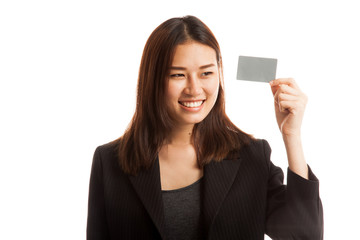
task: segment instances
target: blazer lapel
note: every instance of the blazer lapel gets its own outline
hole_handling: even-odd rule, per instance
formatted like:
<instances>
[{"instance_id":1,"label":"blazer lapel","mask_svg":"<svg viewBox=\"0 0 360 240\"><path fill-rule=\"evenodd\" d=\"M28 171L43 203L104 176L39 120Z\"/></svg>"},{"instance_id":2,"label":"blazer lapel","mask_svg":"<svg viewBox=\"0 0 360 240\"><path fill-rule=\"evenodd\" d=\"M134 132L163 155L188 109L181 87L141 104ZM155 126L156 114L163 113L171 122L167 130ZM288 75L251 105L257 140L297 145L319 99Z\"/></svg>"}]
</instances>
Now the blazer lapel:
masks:
<instances>
[{"instance_id":1,"label":"blazer lapel","mask_svg":"<svg viewBox=\"0 0 360 240\"><path fill-rule=\"evenodd\" d=\"M208 233L213 223L218 211L230 188L235 179L237 173L242 159L235 159L233 160L224 160L220 162L212 162L204 167L204 170L203 209L205 227L205 231Z\"/></svg>"},{"instance_id":2,"label":"blazer lapel","mask_svg":"<svg viewBox=\"0 0 360 240\"><path fill-rule=\"evenodd\" d=\"M240 159L228 160L224 160L220 162L212 162L204 167L203 190L203 209L205 228L205 232L208 233L213 223L217 213L231 186L234 181L241 162L241 157ZM143 170L139 172L137 176L128 176L135 190L158 230L163 240L166 238L164 233L165 227L164 209L163 204L161 188L160 175L159 160L157 158L153 166L148 170Z\"/></svg>"},{"instance_id":3,"label":"blazer lapel","mask_svg":"<svg viewBox=\"0 0 360 240\"><path fill-rule=\"evenodd\" d=\"M161 189L160 174L158 157L152 167L148 170L143 170L139 172L137 176L128 176L137 193L150 216L158 230L162 238L165 239L164 228L165 230L165 225L163 205L162 194Z\"/></svg>"}]
</instances>

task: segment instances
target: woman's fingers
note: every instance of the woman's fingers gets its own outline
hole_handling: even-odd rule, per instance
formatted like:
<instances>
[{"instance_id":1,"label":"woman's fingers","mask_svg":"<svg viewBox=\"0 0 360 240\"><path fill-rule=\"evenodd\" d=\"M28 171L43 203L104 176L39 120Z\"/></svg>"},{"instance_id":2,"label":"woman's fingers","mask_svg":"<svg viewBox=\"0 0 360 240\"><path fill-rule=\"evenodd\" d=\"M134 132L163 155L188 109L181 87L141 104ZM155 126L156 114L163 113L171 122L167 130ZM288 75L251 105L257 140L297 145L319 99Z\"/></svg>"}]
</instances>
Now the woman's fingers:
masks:
<instances>
[{"instance_id":1,"label":"woman's fingers","mask_svg":"<svg viewBox=\"0 0 360 240\"><path fill-rule=\"evenodd\" d=\"M300 98L296 96L280 93L276 99L275 100L276 104L278 105L279 109L280 112L284 112L287 110L290 112L295 114L295 113L304 111L305 107L307 103L307 99L306 97L302 98Z\"/></svg>"},{"instance_id":2,"label":"woman's fingers","mask_svg":"<svg viewBox=\"0 0 360 240\"><path fill-rule=\"evenodd\" d=\"M274 101L276 117L279 128L283 135L290 135L299 134L304 113L307 102L307 97L300 89L293 78L280 78L274 80L270 82L271 89L274 97Z\"/></svg>"},{"instance_id":3,"label":"woman's fingers","mask_svg":"<svg viewBox=\"0 0 360 240\"><path fill-rule=\"evenodd\" d=\"M279 104L279 110L280 112L284 112L288 111L292 113L294 113L294 112L297 108L298 103L295 101L280 101Z\"/></svg>"},{"instance_id":4,"label":"woman's fingers","mask_svg":"<svg viewBox=\"0 0 360 240\"><path fill-rule=\"evenodd\" d=\"M274 100L280 112L284 112L288 111L293 113L297 110L300 111L305 108L306 102L307 104L307 99L306 95L302 93L295 81L291 78L282 78L271 81L271 88L274 96Z\"/></svg>"},{"instance_id":5,"label":"woman's fingers","mask_svg":"<svg viewBox=\"0 0 360 240\"><path fill-rule=\"evenodd\" d=\"M294 101L298 99L298 97L293 95L281 92L277 92L275 96L274 97L276 103L278 103L282 101Z\"/></svg>"},{"instance_id":6,"label":"woman's fingers","mask_svg":"<svg viewBox=\"0 0 360 240\"><path fill-rule=\"evenodd\" d=\"M292 87L292 86L282 83L283 84L271 85L271 88L272 92L275 96L275 93L279 90L284 93L286 93L294 95L299 95L301 91L300 90L300 89Z\"/></svg>"},{"instance_id":7,"label":"woman's fingers","mask_svg":"<svg viewBox=\"0 0 360 240\"><path fill-rule=\"evenodd\" d=\"M279 85L281 86L273 87L273 92L275 100L276 102L280 94L281 95L288 95L295 96L295 97L300 95L300 92L295 89L292 88L287 85Z\"/></svg>"},{"instance_id":8,"label":"woman's fingers","mask_svg":"<svg viewBox=\"0 0 360 240\"><path fill-rule=\"evenodd\" d=\"M281 84L289 85L291 87L296 89L300 89L299 88L297 84L293 78L280 78L270 81L270 85L273 86L277 86Z\"/></svg>"}]
</instances>

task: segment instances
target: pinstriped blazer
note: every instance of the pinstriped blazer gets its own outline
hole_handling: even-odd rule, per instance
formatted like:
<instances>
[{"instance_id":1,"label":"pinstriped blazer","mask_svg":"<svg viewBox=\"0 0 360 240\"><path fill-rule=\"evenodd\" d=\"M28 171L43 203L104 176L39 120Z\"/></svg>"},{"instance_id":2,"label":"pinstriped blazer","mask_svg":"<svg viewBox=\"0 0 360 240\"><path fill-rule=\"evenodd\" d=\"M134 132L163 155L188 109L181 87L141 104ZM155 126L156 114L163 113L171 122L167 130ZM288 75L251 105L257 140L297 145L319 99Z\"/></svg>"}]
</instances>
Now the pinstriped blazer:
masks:
<instances>
[{"instance_id":1,"label":"pinstriped blazer","mask_svg":"<svg viewBox=\"0 0 360 240\"><path fill-rule=\"evenodd\" d=\"M271 148L265 140L257 140L239 150L237 159L212 162L204 167L203 187L202 192L202 220L207 239L264 239L264 234L268 235L273 239L323 239L323 220L322 205L319 196L319 182L309 167L309 180L304 179L288 169L287 185L283 185L283 172L270 161ZM166 239L164 214L161 189L159 163L157 159L151 169L142 171L136 176L129 176L123 173L117 162L114 144L108 143L95 149L90 179L87 227L87 240L100 239Z\"/></svg>"}]
</instances>

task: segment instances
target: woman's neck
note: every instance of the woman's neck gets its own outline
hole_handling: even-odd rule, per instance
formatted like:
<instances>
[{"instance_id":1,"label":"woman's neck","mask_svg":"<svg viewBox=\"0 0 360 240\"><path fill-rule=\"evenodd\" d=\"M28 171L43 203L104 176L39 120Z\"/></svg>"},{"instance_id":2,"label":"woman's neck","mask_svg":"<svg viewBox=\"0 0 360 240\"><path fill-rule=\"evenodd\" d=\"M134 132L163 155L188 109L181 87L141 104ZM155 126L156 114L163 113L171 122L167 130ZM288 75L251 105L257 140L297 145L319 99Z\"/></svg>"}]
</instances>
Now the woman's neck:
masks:
<instances>
[{"instance_id":1,"label":"woman's neck","mask_svg":"<svg viewBox=\"0 0 360 240\"><path fill-rule=\"evenodd\" d=\"M192 144L192 140L191 142L192 136L192 132L194 125L185 125L187 126L178 127L172 131L168 139L167 140L167 144L174 145L188 145Z\"/></svg>"}]
</instances>

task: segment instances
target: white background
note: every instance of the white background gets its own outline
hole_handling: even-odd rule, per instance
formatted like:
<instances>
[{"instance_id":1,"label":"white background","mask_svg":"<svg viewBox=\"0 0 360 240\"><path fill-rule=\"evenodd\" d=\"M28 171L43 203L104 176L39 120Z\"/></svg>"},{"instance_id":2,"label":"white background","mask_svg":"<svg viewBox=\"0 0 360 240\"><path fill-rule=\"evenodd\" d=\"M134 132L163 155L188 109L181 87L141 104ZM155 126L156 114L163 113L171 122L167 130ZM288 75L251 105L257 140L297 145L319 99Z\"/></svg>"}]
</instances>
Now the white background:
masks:
<instances>
[{"instance_id":1,"label":"white background","mask_svg":"<svg viewBox=\"0 0 360 240\"><path fill-rule=\"evenodd\" d=\"M0 223L0 239L85 239L88 187L92 156L96 146L106 143L122 135L133 114L138 69L143 48L149 34L161 23L169 18L190 14L199 17L212 29L222 48L225 76L225 85L228 115L240 128L256 137L267 139L273 150L272 161L286 172L287 163L286 156L280 133L276 124L270 87L266 84L240 81L235 80L238 55L278 58L277 77L293 77L309 99L303 126L303 140L306 159L319 179L325 219L325 239L358 239L358 231L360 224L359 151L359 69L360 39L359 30L360 16L356 1L291 1L287 0L267 1L162 1L87 1L73 0L51 1L34 1L1 0L0 5Z\"/></svg>"}]
</instances>

